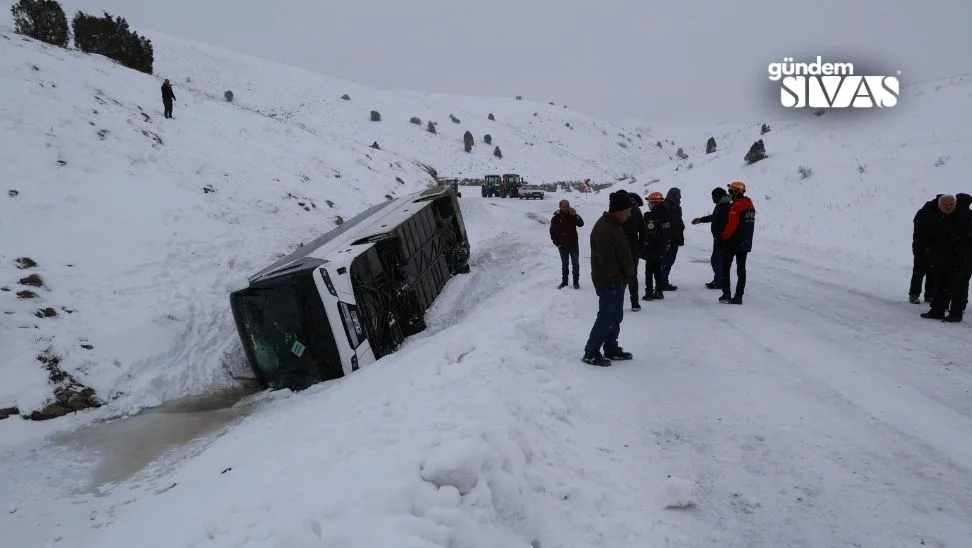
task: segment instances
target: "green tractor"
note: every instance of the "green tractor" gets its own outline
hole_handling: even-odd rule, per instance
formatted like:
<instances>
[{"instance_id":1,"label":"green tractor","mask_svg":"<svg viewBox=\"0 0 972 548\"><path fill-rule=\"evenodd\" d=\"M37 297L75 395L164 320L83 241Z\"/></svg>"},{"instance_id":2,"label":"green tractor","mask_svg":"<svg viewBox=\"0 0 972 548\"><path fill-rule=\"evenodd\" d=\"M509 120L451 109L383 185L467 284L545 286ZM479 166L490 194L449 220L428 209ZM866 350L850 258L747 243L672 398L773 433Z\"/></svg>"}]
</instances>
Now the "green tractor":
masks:
<instances>
[{"instance_id":1,"label":"green tractor","mask_svg":"<svg viewBox=\"0 0 972 548\"><path fill-rule=\"evenodd\" d=\"M500 197L507 198L518 198L520 190L525 183L519 174L504 174L502 177L502 182L500 186Z\"/></svg>"},{"instance_id":2,"label":"green tractor","mask_svg":"<svg viewBox=\"0 0 972 548\"><path fill-rule=\"evenodd\" d=\"M499 197L501 192L502 178L498 175L485 175L481 188L482 197Z\"/></svg>"}]
</instances>

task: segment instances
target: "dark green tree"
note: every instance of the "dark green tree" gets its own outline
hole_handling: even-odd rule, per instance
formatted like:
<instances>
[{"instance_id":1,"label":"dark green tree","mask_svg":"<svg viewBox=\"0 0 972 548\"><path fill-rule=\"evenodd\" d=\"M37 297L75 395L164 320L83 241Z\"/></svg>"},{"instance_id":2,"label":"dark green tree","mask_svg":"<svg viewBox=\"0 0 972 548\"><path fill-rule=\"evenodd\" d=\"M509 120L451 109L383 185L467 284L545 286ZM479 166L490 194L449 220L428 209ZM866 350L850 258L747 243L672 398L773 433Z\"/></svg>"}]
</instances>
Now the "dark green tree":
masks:
<instances>
[{"instance_id":1,"label":"dark green tree","mask_svg":"<svg viewBox=\"0 0 972 548\"><path fill-rule=\"evenodd\" d=\"M83 52L103 55L117 61L124 66L149 74L153 73L154 50L150 40L139 36L137 32L131 31L126 20L120 17L114 17L107 12L100 18L78 11L72 21L74 33L75 46Z\"/></svg>"},{"instance_id":2,"label":"dark green tree","mask_svg":"<svg viewBox=\"0 0 972 548\"><path fill-rule=\"evenodd\" d=\"M14 22L15 32L25 35L43 42L61 47L67 47L69 43L69 28L64 10L56 0L21 0L10 7Z\"/></svg>"}]
</instances>

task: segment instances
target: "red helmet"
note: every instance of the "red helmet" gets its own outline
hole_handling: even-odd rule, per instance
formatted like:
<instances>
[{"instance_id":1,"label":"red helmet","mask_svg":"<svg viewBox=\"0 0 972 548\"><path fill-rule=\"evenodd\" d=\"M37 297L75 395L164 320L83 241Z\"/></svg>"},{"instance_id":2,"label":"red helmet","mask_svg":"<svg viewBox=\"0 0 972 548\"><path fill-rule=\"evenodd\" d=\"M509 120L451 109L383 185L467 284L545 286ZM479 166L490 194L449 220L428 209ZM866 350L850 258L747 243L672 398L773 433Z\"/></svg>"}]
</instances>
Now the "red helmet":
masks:
<instances>
[{"instance_id":1,"label":"red helmet","mask_svg":"<svg viewBox=\"0 0 972 548\"><path fill-rule=\"evenodd\" d=\"M746 193L746 186L744 182L740 181L735 181L726 186L729 190L741 193Z\"/></svg>"},{"instance_id":2,"label":"red helmet","mask_svg":"<svg viewBox=\"0 0 972 548\"><path fill-rule=\"evenodd\" d=\"M648 203L653 205L660 203L664 201L664 195L660 192L655 191L649 194L647 198Z\"/></svg>"}]
</instances>

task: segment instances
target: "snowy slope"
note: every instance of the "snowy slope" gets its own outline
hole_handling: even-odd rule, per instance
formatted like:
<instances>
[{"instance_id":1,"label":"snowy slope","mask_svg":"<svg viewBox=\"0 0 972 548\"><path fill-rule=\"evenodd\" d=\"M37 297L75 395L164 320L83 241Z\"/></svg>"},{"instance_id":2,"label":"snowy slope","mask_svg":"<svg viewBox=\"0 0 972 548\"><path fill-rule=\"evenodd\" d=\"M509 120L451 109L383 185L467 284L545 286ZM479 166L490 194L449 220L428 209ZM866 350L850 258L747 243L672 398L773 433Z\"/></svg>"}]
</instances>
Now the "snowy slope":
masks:
<instances>
[{"instance_id":1,"label":"snowy slope","mask_svg":"<svg viewBox=\"0 0 972 548\"><path fill-rule=\"evenodd\" d=\"M229 280L250 274L285 252L377 201L423 188L429 177L415 162L430 164L443 176L481 176L489 172L519 172L534 181L591 178L600 182L645 169L655 155L638 148L638 138L562 108L524 102L384 92L155 33L156 73L173 81L177 98L174 121L162 118L158 79L117 66L105 59L27 41L4 26L0 28L0 143L0 177L6 182L0 208L0 308L3 312L0 335L0 409L15 406L26 415L50 402L49 374L37 359L48 347L62 370L109 402L111 414L227 384L226 367L242 365L224 287ZM462 151L462 131L474 130L477 141L488 131L504 152L502 161L480 143L470 155ZM412 115L440 121L437 136L408 122ZM34 273L44 278L38 291L17 282ZM36 268L20 269L14 261L24 256L38 263ZM369 122L370 109L381 111L383 122ZM18 299L22 290L33 290L38 298ZM234 90L234 103L222 99L226 89ZM453 112L463 124L448 121ZM375 140L383 150L367 148ZM55 317L37 317L45 309Z\"/></svg>"},{"instance_id":2,"label":"snowy slope","mask_svg":"<svg viewBox=\"0 0 972 548\"><path fill-rule=\"evenodd\" d=\"M663 191L673 186L682 188L688 217L706 215L711 208L710 190L738 179L745 181L757 208L757 240L796 244L840 257L863 256L885 267L910 265L911 218L923 203L940 193L972 192L972 151L968 147L969 123L972 118L972 74L903 88L903 96L895 109L876 111L832 111L820 117L810 115L782 122L766 120L772 131L760 136L761 120L748 126L633 126L654 144L660 140L669 155L682 146L689 159L675 159L638 176L639 183L655 180ZM768 158L747 167L742 159L756 139L764 140ZM705 155L705 142L711 136L717 140L718 152ZM805 180L799 171L802 166L813 171Z\"/></svg>"},{"instance_id":3,"label":"snowy slope","mask_svg":"<svg viewBox=\"0 0 972 548\"><path fill-rule=\"evenodd\" d=\"M232 90L235 104L296 122L316 134L338 134L341 139L367 145L377 142L382 149L434 165L442 176L480 178L486 173L521 173L528 181L592 179L596 182L610 182L620 174L634 174L647 168L659 155L638 135L558 105L511 98L466 97L414 91L382 91L190 41L150 32L149 36L160 51L155 73L182 88L220 100L225 90ZM477 143L470 154L463 153L463 134L469 129ZM382 122L370 122L370 110L379 111ZM436 122L437 135L425 131L428 121ZM493 157L494 146L499 146L503 154L502 161ZM492 135L492 146L482 142L485 134ZM408 121L414 117L420 118L419 126Z\"/></svg>"}]
</instances>

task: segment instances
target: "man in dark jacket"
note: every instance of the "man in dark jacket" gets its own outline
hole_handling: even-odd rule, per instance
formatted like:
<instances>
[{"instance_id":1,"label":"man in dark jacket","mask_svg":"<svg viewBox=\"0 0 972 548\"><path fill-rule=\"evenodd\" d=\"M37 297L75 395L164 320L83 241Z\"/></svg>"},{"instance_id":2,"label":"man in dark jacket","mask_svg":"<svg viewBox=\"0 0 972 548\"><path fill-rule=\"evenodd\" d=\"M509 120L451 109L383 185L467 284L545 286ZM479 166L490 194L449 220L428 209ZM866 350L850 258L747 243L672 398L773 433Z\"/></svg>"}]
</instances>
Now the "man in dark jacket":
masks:
<instances>
[{"instance_id":1,"label":"man in dark jacket","mask_svg":"<svg viewBox=\"0 0 972 548\"><path fill-rule=\"evenodd\" d=\"M567 199L560 201L559 208L552 217L549 230L552 242L558 248L562 262L562 281L559 287L560 290L568 285L568 258L573 265L573 285L574 289L579 289L579 248L577 228L584 226L584 221L570 205Z\"/></svg>"},{"instance_id":2,"label":"man in dark jacket","mask_svg":"<svg viewBox=\"0 0 972 548\"><path fill-rule=\"evenodd\" d=\"M591 273L592 281L599 299L599 310L584 351L583 362L591 365L610 366L612 360L630 360L633 356L618 346L618 338L623 317L623 304L625 289L635 275L628 241L621 226L630 216L632 203L627 193L622 191L610 194L609 209L593 226L590 237L591 249Z\"/></svg>"},{"instance_id":3,"label":"man in dark jacket","mask_svg":"<svg viewBox=\"0 0 972 548\"><path fill-rule=\"evenodd\" d=\"M691 221L693 225L704 223L711 223L711 231L713 238L713 248L710 263L714 274L713 281L705 284L708 289L721 289L722 275L722 262L721 235L728 221L731 201L726 190L720 187L715 187L711 193L712 199L715 204L712 214L702 217L696 218Z\"/></svg>"},{"instance_id":4,"label":"man in dark jacket","mask_svg":"<svg viewBox=\"0 0 972 548\"><path fill-rule=\"evenodd\" d=\"M938 209L938 199L943 195L939 194L933 199L928 201L919 209L913 219L913 271L909 291L909 301L914 304L921 304L922 282L924 278L924 302L931 302L933 297L932 276L929 271L930 263L931 228L935 221L935 216Z\"/></svg>"},{"instance_id":5,"label":"man in dark jacket","mask_svg":"<svg viewBox=\"0 0 972 548\"><path fill-rule=\"evenodd\" d=\"M752 248L755 223L755 208L751 199L745 196L746 186L742 181L735 181L728 185L728 192L732 201L727 222L721 235L722 255L722 295L718 302L742 305L746 282L746 259ZM737 263L737 281L735 294L731 295L731 288L730 277L731 269L734 259Z\"/></svg>"},{"instance_id":6,"label":"man in dark jacket","mask_svg":"<svg viewBox=\"0 0 972 548\"><path fill-rule=\"evenodd\" d=\"M925 319L940 319L949 322L958 322L962 321L968 299L969 281L972 276L972 213L969 209L972 198L969 194L960 194L956 196L944 195L939 198L938 205L939 212L935 216L931 228L931 271L935 292L930 311L922 314Z\"/></svg>"},{"instance_id":7,"label":"man in dark jacket","mask_svg":"<svg viewBox=\"0 0 972 548\"><path fill-rule=\"evenodd\" d=\"M681 192L679 188L673 187L668 192L665 199L665 202L668 209L671 226L671 243L670 247L666 253L663 261L662 268L664 279L664 287L660 288L666 291L674 291L678 288L670 283L670 272L676 260L679 247L684 245L684 231L685 227L681 205Z\"/></svg>"},{"instance_id":8,"label":"man in dark jacket","mask_svg":"<svg viewBox=\"0 0 972 548\"><path fill-rule=\"evenodd\" d=\"M641 257L645 262L645 294L642 300L649 301L663 299L663 281L662 266L663 258L671 243L669 215L664 203L664 196L659 192L653 192L648 197L649 209L644 215L646 226L646 235L645 242L641 250Z\"/></svg>"},{"instance_id":9,"label":"man in dark jacket","mask_svg":"<svg viewBox=\"0 0 972 548\"><path fill-rule=\"evenodd\" d=\"M173 103L176 99L169 80L166 78L161 87L165 118L172 118Z\"/></svg>"},{"instance_id":10,"label":"man in dark jacket","mask_svg":"<svg viewBox=\"0 0 972 548\"><path fill-rule=\"evenodd\" d=\"M628 240L630 247L633 260L633 268L635 275L632 281L629 285L629 294L632 311L638 311L641 309L638 297L638 282L637 277L640 252L645 240L645 219L639 207L644 203L636 193L628 193L632 203L631 213L627 221L622 224L622 228Z\"/></svg>"}]
</instances>

